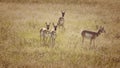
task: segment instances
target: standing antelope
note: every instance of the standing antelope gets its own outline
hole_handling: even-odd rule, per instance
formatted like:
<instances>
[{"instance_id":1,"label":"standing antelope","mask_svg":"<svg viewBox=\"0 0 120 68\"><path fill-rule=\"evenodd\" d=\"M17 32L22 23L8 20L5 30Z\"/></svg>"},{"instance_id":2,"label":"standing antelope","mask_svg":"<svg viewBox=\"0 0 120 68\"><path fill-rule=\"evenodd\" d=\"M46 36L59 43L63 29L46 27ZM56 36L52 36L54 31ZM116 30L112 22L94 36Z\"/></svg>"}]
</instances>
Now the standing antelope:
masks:
<instances>
[{"instance_id":1,"label":"standing antelope","mask_svg":"<svg viewBox=\"0 0 120 68\"><path fill-rule=\"evenodd\" d=\"M98 31L99 32L94 32L86 30L83 30L81 34L82 36L82 43L84 43L84 38L86 38L90 39L90 46L92 43L92 41L94 41L94 45L95 45L95 41L96 37L98 37L101 33L105 33L104 27L100 27Z\"/></svg>"},{"instance_id":2,"label":"standing antelope","mask_svg":"<svg viewBox=\"0 0 120 68\"><path fill-rule=\"evenodd\" d=\"M46 22L45 25L46 23L46 29L45 27L40 29L40 40L44 40L45 41L47 37L49 31L50 25L51 24Z\"/></svg>"},{"instance_id":3,"label":"standing antelope","mask_svg":"<svg viewBox=\"0 0 120 68\"><path fill-rule=\"evenodd\" d=\"M55 44L55 40L57 35L56 33L57 29L57 24L54 24L53 22L53 28L50 32L50 40L53 46Z\"/></svg>"},{"instance_id":4,"label":"standing antelope","mask_svg":"<svg viewBox=\"0 0 120 68\"><path fill-rule=\"evenodd\" d=\"M60 27L64 28L65 30L64 23L64 19L65 11L61 11L62 15L63 16L59 18L58 21L57 25Z\"/></svg>"}]
</instances>

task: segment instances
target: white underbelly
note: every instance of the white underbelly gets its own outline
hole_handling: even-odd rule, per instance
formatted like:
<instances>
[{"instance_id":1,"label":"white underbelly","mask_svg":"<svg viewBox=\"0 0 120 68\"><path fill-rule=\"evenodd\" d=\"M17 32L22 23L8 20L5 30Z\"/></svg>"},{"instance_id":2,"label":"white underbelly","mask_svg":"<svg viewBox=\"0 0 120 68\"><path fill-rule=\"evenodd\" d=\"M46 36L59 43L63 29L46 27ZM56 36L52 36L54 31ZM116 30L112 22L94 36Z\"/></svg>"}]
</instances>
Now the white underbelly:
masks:
<instances>
[{"instance_id":1,"label":"white underbelly","mask_svg":"<svg viewBox=\"0 0 120 68\"><path fill-rule=\"evenodd\" d=\"M93 35L88 33L85 33L85 37L88 38L92 38Z\"/></svg>"}]
</instances>

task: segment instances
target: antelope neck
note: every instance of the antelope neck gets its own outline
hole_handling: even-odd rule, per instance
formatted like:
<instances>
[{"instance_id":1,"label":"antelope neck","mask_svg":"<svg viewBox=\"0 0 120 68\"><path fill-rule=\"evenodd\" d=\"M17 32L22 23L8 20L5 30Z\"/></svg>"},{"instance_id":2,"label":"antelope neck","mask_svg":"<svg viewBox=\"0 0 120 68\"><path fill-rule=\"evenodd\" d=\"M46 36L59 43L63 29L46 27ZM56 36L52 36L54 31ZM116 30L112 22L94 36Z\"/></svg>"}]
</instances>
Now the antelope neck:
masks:
<instances>
[{"instance_id":1,"label":"antelope neck","mask_svg":"<svg viewBox=\"0 0 120 68\"><path fill-rule=\"evenodd\" d=\"M98 29L97 36L99 36L101 32L100 29L99 31Z\"/></svg>"}]
</instances>

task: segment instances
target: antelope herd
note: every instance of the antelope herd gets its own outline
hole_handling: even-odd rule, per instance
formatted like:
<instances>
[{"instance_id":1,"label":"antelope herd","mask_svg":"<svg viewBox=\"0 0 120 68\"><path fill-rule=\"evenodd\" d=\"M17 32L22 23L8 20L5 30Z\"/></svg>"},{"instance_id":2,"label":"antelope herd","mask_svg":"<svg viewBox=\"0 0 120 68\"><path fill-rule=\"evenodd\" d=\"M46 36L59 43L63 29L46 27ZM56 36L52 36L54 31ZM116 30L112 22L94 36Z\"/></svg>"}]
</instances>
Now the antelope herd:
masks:
<instances>
[{"instance_id":1,"label":"antelope herd","mask_svg":"<svg viewBox=\"0 0 120 68\"><path fill-rule=\"evenodd\" d=\"M51 45L55 45L55 41L57 36L57 32L55 31L57 31L57 27L65 29L64 25L64 21L65 11L61 11L62 16L60 17L59 18L57 23L49 23L48 22L44 23L46 24L46 27L40 29L40 38L41 42L47 43L47 41L50 41ZM104 27L101 27L101 25L97 32L90 31L88 30L84 30L81 32L82 40L82 45L84 42L84 38L89 39L90 39L90 45L91 45L93 41L95 46L95 41L96 37L98 37L101 33L105 33L105 31ZM50 30L50 25L52 24L53 26L52 30L51 28Z\"/></svg>"},{"instance_id":2,"label":"antelope herd","mask_svg":"<svg viewBox=\"0 0 120 68\"><path fill-rule=\"evenodd\" d=\"M65 29L64 24L64 18L65 12L63 11L61 11L62 15L58 20L58 22L56 23L52 23L53 27L50 31L50 27L51 23L46 22L45 25L46 23L46 27L40 29L40 40L45 43L47 43L48 40L50 40L51 44L54 45L55 45L55 41L57 34L56 35L57 27L61 27Z\"/></svg>"}]
</instances>

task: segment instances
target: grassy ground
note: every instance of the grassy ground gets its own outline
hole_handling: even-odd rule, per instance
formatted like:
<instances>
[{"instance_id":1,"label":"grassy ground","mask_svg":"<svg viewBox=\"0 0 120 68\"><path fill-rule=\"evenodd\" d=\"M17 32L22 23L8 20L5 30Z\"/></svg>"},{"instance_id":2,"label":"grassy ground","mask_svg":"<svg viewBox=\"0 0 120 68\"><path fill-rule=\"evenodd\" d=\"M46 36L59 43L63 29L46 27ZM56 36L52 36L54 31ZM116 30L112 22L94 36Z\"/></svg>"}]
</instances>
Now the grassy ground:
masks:
<instances>
[{"instance_id":1,"label":"grassy ground","mask_svg":"<svg viewBox=\"0 0 120 68\"><path fill-rule=\"evenodd\" d=\"M106 2L107 0L99 2L97 4L95 3L87 4L89 3L73 4L61 4L41 3L43 4L37 3L7 3L1 2L0 5L0 68L119 68L120 66L120 33L119 29L120 25L120 7L119 2L110 0L109 2ZM48 46L47 46L40 44L39 29L45 26L45 22L53 22L57 23L58 18L61 16L60 10L64 10L66 11L65 20L65 26L66 30L62 32L62 29L58 29L56 43L54 47L48 43L47 42ZM80 34L81 30L85 30L84 29L88 30L97 31L96 25L101 25L105 27L106 33L99 36L96 40L96 46L94 47L93 45L89 45L89 40L86 39L84 45L82 45L81 40L82 39Z\"/></svg>"}]
</instances>

